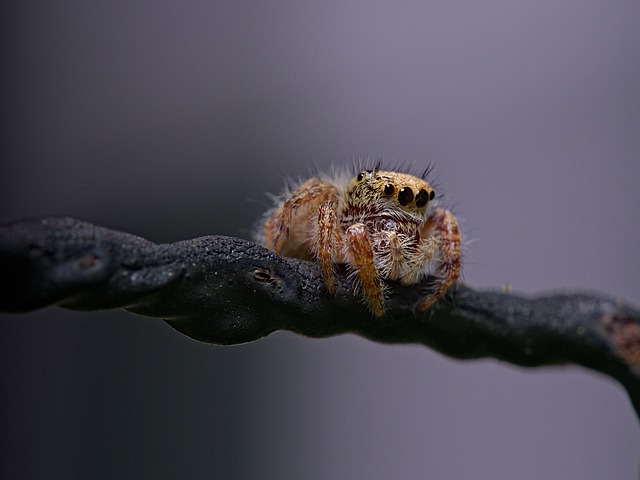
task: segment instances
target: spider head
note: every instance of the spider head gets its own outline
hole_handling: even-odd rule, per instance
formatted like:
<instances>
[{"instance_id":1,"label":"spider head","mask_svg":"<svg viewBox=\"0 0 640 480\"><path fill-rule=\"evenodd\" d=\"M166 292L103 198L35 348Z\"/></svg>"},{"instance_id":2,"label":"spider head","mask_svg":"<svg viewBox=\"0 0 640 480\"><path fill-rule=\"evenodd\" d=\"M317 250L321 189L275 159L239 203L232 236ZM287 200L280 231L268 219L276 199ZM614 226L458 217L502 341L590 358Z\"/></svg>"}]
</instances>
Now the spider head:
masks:
<instances>
[{"instance_id":1,"label":"spider head","mask_svg":"<svg viewBox=\"0 0 640 480\"><path fill-rule=\"evenodd\" d=\"M409 174L389 171L364 170L351 180L347 189L347 195L351 203L364 206L373 203L382 204L385 208L396 211L400 210L416 214L421 216L435 197L435 190L424 180Z\"/></svg>"}]
</instances>

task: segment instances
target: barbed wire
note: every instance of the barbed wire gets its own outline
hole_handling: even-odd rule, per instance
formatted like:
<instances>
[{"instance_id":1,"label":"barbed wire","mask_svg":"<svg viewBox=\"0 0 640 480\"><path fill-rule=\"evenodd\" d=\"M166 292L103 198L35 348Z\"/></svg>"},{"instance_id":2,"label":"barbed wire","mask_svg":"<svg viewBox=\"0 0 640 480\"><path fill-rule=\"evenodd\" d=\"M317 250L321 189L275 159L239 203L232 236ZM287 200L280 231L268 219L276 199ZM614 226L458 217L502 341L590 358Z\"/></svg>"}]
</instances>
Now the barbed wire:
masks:
<instances>
[{"instance_id":1,"label":"barbed wire","mask_svg":"<svg viewBox=\"0 0 640 480\"><path fill-rule=\"evenodd\" d=\"M478 291L459 283L432 310L418 314L413 308L429 287L429 279L410 287L390 283L386 316L377 319L354 296L351 283L342 277L338 278L335 296L326 291L322 274L316 263L282 257L254 243L234 237L210 236L167 244L156 244L139 237L67 217L45 217L18 221L0 227L0 312L26 312L52 305L78 310L122 309L142 315L161 318L187 336L206 343L229 345L254 341L277 330L286 330L311 337L326 337L351 332L381 343L420 343L456 359L474 359L490 357L524 367L567 364L579 365L614 378L625 388L636 411L640 417L640 310L622 301L600 293L562 292L551 295L529 297L496 291Z\"/></svg>"}]
</instances>

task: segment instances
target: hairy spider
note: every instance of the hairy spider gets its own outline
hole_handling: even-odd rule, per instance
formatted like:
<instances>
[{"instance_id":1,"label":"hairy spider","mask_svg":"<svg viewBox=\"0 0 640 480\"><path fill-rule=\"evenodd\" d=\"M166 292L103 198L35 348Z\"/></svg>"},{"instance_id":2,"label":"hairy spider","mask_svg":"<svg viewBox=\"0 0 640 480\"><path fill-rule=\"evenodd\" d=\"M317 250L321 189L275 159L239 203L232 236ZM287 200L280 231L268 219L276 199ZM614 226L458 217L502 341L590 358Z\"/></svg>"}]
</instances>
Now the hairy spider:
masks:
<instances>
[{"instance_id":1,"label":"hairy spider","mask_svg":"<svg viewBox=\"0 0 640 480\"><path fill-rule=\"evenodd\" d=\"M435 279L428 292L417 304L416 310L423 311L433 306L459 278L461 266L461 238L456 218L447 210L436 208L435 191L426 180L406 173L379 170L379 166L373 169L362 170L352 179L335 175L312 178L299 185L268 214L262 233L262 242L266 247L285 256L319 261L322 269L327 290L334 293L336 264L345 264L352 277L356 279L372 312L378 317L384 314L385 287L383 279L395 280L404 285L416 284L427 275L432 275Z\"/></svg>"}]
</instances>

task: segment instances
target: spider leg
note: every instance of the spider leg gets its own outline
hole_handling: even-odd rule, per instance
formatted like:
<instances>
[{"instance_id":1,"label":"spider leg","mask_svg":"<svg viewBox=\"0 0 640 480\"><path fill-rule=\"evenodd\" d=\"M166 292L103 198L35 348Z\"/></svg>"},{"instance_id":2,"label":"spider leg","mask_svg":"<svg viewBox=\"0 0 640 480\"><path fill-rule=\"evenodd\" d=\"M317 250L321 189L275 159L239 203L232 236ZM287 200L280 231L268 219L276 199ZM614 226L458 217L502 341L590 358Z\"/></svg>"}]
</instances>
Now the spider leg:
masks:
<instances>
[{"instance_id":1,"label":"spider leg","mask_svg":"<svg viewBox=\"0 0 640 480\"><path fill-rule=\"evenodd\" d=\"M423 311L429 309L452 287L460 275L461 267L461 236L456 218L449 211L442 209L436 209L423 228L421 237L425 239L431 235L435 238L440 256L440 263L435 272L436 279L433 284L433 290L417 303L417 311Z\"/></svg>"},{"instance_id":2,"label":"spider leg","mask_svg":"<svg viewBox=\"0 0 640 480\"><path fill-rule=\"evenodd\" d=\"M335 287L333 266L338 260L338 254L341 250L342 241L342 237L337 216L337 201L334 197L334 199L320 203L317 210L317 221L316 234L314 235L315 241L313 248L314 252L318 259L324 275L326 287L329 292L333 294Z\"/></svg>"},{"instance_id":3,"label":"spider leg","mask_svg":"<svg viewBox=\"0 0 640 480\"><path fill-rule=\"evenodd\" d=\"M383 245L375 251L385 251L389 253L382 255L379 254L379 261L378 268L384 279L397 280L402 277L402 268L405 262L402 243L397 233L393 231L383 231L378 234L379 242Z\"/></svg>"},{"instance_id":4,"label":"spider leg","mask_svg":"<svg viewBox=\"0 0 640 480\"><path fill-rule=\"evenodd\" d=\"M406 285L413 285L418 282L423 275L425 264L431 261L438 249L438 242L433 235L429 236L427 233L427 236L422 236L416 248L411 251L411 254L407 261L410 266L400 279L401 284Z\"/></svg>"},{"instance_id":5,"label":"spider leg","mask_svg":"<svg viewBox=\"0 0 640 480\"><path fill-rule=\"evenodd\" d=\"M383 316L384 310L382 284L374 262L374 252L363 223L356 223L347 228L346 232L347 238L347 248L348 254L356 268L363 289L371 309L376 316Z\"/></svg>"},{"instance_id":6,"label":"spider leg","mask_svg":"<svg viewBox=\"0 0 640 480\"><path fill-rule=\"evenodd\" d=\"M266 221L264 227L264 245L268 248L280 254L291 233L291 225L293 217L301 212L317 206L317 204L329 198L333 195L337 195L337 189L332 185L318 178L311 178L303 183L297 188L292 193L279 207L275 209Z\"/></svg>"}]
</instances>

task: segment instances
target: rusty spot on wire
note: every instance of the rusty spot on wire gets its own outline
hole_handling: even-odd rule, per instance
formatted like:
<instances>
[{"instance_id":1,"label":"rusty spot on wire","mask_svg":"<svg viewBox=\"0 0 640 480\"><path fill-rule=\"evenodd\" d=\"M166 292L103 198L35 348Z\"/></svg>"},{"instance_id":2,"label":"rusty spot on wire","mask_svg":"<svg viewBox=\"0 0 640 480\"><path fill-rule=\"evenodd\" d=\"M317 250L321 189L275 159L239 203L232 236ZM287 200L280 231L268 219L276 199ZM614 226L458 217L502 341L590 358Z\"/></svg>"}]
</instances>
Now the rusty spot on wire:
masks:
<instances>
[{"instance_id":1,"label":"rusty spot on wire","mask_svg":"<svg viewBox=\"0 0 640 480\"><path fill-rule=\"evenodd\" d=\"M253 275L256 281L266 286L270 289L274 291L282 291L282 279L269 270L262 268L258 267L253 271Z\"/></svg>"},{"instance_id":2,"label":"rusty spot on wire","mask_svg":"<svg viewBox=\"0 0 640 480\"><path fill-rule=\"evenodd\" d=\"M628 364L632 365L640 363L640 325L631 318L623 314L606 314L602 319L605 331L609 335L616 345L621 355Z\"/></svg>"}]
</instances>

